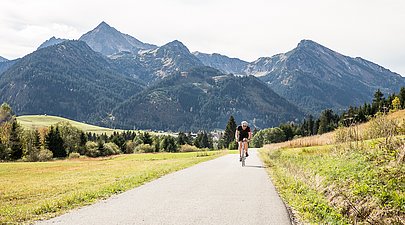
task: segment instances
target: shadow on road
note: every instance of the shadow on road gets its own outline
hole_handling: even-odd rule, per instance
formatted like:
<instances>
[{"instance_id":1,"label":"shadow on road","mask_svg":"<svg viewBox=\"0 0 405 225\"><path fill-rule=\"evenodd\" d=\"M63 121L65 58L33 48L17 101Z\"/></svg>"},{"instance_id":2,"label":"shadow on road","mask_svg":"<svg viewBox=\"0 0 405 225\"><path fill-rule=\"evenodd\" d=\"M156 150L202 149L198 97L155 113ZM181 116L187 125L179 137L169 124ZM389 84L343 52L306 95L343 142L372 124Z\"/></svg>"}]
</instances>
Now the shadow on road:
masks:
<instances>
[{"instance_id":1,"label":"shadow on road","mask_svg":"<svg viewBox=\"0 0 405 225\"><path fill-rule=\"evenodd\" d=\"M268 168L266 166L258 165L245 165L245 167L258 168Z\"/></svg>"}]
</instances>

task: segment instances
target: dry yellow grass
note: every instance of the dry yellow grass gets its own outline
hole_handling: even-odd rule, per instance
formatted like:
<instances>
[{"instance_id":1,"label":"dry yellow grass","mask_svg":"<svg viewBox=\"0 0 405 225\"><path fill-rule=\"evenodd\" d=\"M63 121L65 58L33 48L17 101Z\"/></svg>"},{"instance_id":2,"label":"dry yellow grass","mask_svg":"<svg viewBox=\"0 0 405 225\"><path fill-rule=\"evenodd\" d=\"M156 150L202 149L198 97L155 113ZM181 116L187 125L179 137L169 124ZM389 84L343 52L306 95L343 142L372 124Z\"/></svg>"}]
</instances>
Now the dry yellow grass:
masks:
<instances>
[{"instance_id":1,"label":"dry yellow grass","mask_svg":"<svg viewBox=\"0 0 405 225\"><path fill-rule=\"evenodd\" d=\"M289 148L305 147L316 146L329 145L335 143L335 137L336 131L331 132L320 135L313 136L300 138L285 142L265 145L264 148L268 149ZM390 120L397 120L400 126L404 123L405 117L405 110L399 110L401 111L393 112L389 113L387 117ZM353 129L357 132L360 139L364 139L367 129L369 126L369 121L368 123L360 124L356 126L349 128L343 128L346 129Z\"/></svg>"}]
</instances>

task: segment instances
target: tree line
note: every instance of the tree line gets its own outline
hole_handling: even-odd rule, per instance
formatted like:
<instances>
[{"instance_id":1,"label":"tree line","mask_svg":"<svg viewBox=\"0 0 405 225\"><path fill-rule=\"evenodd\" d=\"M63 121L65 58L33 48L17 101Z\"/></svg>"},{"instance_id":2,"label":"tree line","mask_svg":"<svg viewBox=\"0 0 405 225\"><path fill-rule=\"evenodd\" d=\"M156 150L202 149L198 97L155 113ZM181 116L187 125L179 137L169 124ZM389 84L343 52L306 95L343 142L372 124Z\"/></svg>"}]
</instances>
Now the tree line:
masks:
<instances>
[{"instance_id":1,"label":"tree line","mask_svg":"<svg viewBox=\"0 0 405 225\"><path fill-rule=\"evenodd\" d=\"M405 109L405 87L401 87L399 94L394 93L385 97L383 93L379 89L375 92L371 103L365 103L361 106L355 107L351 106L345 111L340 114L335 113L332 109L327 109L321 112L319 118L309 115L300 123L284 123L279 125L278 127L265 129L255 132L252 141L253 147L261 147L265 144L267 144L287 141L296 138L326 133L334 130L340 126L348 127L354 124L363 123L368 121L378 113L385 113L402 109Z\"/></svg>"},{"instance_id":2,"label":"tree line","mask_svg":"<svg viewBox=\"0 0 405 225\"><path fill-rule=\"evenodd\" d=\"M11 108L7 103L3 103L0 107L0 161L7 161L21 160L28 161L45 161L54 158L75 158L84 155L90 157L96 157L120 154L163 152L196 151L207 148L213 150L214 144L212 135L205 131L198 132L195 137L189 131L188 133L180 132L177 136L171 135L155 135L148 132L136 131L132 131L114 132L110 135L85 132L73 126L68 122L60 122L52 126L38 129L23 129L18 122Z\"/></svg>"}]
</instances>

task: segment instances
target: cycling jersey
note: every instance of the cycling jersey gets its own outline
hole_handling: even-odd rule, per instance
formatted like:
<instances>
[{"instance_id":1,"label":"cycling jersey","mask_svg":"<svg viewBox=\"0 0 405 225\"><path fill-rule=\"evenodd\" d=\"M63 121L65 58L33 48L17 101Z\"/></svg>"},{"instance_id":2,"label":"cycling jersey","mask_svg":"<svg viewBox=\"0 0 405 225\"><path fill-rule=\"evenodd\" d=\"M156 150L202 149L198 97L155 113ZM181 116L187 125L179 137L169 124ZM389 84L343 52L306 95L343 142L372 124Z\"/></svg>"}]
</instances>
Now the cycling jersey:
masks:
<instances>
[{"instance_id":1,"label":"cycling jersey","mask_svg":"<svg viewBox=\"0 0 405 225\"><path fill-rule=\"evenodd\" d=\"M237 129L239 132L239 141L243 141L244 138L249 138L249 132L251 132L249 125L248 127L247 125L246 129L243 129L241 125L240 124L237 128Z\"/></svg>"}]
</instances>

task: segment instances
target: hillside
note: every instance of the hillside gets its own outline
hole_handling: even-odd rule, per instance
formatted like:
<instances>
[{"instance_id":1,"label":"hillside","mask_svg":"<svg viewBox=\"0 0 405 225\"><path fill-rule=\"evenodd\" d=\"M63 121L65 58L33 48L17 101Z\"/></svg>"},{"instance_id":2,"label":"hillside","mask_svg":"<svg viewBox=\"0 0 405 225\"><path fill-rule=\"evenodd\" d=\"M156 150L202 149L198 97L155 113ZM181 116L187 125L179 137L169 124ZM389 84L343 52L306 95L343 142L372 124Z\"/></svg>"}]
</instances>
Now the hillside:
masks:
<instances>
[{"instance_id":1,"label":"hillside","mask_svg":"<svg viewBox=\"0 0 405 225\"><path fill-rule=\"evenodd\" d=\"M252 123L252 127L262 128L277 125L281 122L290 121L302 118L303 114L299 109L279 96L266 85L255 77L238 77L223 74L219 71L208 67L193 68L185 73L179 73L174 76L165 79L119 105L113 112L117 122L117 127L130 128L134 127L142 129L183 130L183 131L203 129L207 130L224 128L230 116L233 115L237 121L246 120Z\"/></svg>"},{"instance_id":2,"label":"hillside","mask_svg":"<svg viewBox=\"0 0 405 225\"><path fill-rule=\"evenodd\" d=\"M16 63L19 59L14 59L16 60L8 60L0 62L0 77L1 79L1 74L9 69L12 65Z\"/></svg>"},{"instance_id":3,"label":"hillside","mask_svg":"<svg viewBox=\"0 0 405 225\"><path fill-rule=\"evenodd\" d=\"M93 51L82 41L66 41L65 42L35 51L19 60L0 76L0 102L8 102L17 115L44 114L56 115L96 124L108 124L108 115L116 104L141 91L143 87L140 81L120 74L109 61L100 54Z\"/></svg>"},{"instance_id":4,"label":"hillside","mask_svg":"<svg viewBox=\"0 0 405 225\"><path fill-rule=\"evenodd\" d=\"M102 134L107 133L105 134L110 135L114 132L121 132L124 130L113 129L102 127L97 126L79 122L61 117L56 116L44 115L27 115L23 116L19 116L17 117L17 121L21 124L23 128L32 129L36 129L45 127L49 127L58 123L63 122L69 122L71 125L80 129L84 132L89 132L98 134Z\"/></svg>"},{"instance_id":5,"label":"hillside","mask_svg":"<svg viewBox=\"0 0 405 225\"><path fill-rule=\"evenodd\" d=\"M290 142L267 145L261 153L279 193L287 203L296 213L296 217L301 223L308 224L318 223L339 224L405 224L405 210L404 206L405 196L405 142L404 129L405 109L386 116L380 117L358 127L346 128L320 136L298 139Z\"/></svg>"}]
</instances>

